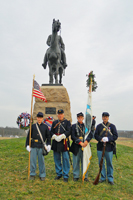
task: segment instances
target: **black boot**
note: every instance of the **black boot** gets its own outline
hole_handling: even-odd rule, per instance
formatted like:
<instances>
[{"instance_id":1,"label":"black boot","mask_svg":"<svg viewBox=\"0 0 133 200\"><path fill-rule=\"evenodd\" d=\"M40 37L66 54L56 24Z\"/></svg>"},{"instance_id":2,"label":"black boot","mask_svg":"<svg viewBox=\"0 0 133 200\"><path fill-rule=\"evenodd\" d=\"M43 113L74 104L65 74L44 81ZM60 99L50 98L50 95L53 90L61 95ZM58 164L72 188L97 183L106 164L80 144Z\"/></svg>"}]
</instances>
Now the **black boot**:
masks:
<instances>
[{"instance_id":1,"label":"black boot","mask_svg":"<svg viewBox=\"0 0 133 200\"><path fill-rule=\"evenodd\" d=\"M88 178L85 178L84 180L85 182L89 182Z\"/></svg>"},{"instance_id":2,"label":"black boot","mask_svg":"<svg viewBox=\"0 0 133 200\"><path fill-rule=\"evenodd\" d=\"M58 180L63 176L56 176L54 180Z\"/></svg>"},{"instance_id":3,"label":"black boot","mask_svg":"<svg viewBox=\"0 0 133 200\"><path fill-rule=\"evenodd\" d=\"M73 178L73 182L74 180L75 182L79 180L79 178Z\"/></svg>"},{"instance_id":4,"label":"black boot","mask_svg":"<svg viewBox=\"0 0 133 200\"><path fill-rule=\"evenodd\" d=\"M42 181L45 181L45 177L40 177L41 182Z\"/></svg>"},{"instance_id":5,"label":"black boot","mask_svg":"<svg viewBox=\"0 0 133 200\"><path fill-rule=\"evenodd\" d=\"M107 180L101 180L100 178L99 183L102 183L106 181Z\"/></svg>"},{"instance_id":6,"label":"black boot","mask_svg":"<svg viewBox=\"0 0 133 200\"><path fill-rule=\"evenodd\" d=\"M108 181L108 182L110 185L114 185L114 184L113 180L112 182Z\"/></svg>"},{"instance_id":7,"label":"black boot","mask_svg":"<svg viewBox=\"0 0 133 200\"><path fill-rule=\"evenodd\" d=\"M63 63L63 68L66 69L67 65L66 63Z\"/></svg>"},{"instance_id":8,"label":"black boot","mask_svg":"<svg viewBox=\"0 0 133 200\"><path fill-rule=\"evenodd\" d=\"M43 63L42 65L44 69L46 69L46 65L48 64Z\"/></svg>"}]
</instances>

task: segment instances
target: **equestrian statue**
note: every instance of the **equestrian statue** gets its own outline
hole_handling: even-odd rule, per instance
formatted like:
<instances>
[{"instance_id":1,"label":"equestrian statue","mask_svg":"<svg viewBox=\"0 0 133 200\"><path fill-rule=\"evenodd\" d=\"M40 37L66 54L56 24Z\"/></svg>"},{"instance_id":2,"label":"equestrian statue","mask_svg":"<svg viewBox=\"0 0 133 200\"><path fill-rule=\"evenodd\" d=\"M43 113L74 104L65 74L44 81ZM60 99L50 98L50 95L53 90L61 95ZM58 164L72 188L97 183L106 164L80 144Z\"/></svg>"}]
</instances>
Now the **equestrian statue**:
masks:
<instances>
[{"instance_id":1,"label":"equestrian statue","mask_svg":"<svg viewBox=\"0 0 133 200\"><path fill-rule=\"evenodd\" d=\"M43 64L42 65L45 70L48 62L49 70L49 84L53 84L55 77L55 84L61 84L62 82L62 76L64 71L67 66L66 62L65 47L64 43L63 42L62 38L58 33L61 28L61 24L58 19L57 22L54 18L53 20L52 29L52 35L49 35L46 43L49 47L46 52L44 58ZM59 76L59 82L58 79L58 74Z\"/></svg>"}]
</instances>

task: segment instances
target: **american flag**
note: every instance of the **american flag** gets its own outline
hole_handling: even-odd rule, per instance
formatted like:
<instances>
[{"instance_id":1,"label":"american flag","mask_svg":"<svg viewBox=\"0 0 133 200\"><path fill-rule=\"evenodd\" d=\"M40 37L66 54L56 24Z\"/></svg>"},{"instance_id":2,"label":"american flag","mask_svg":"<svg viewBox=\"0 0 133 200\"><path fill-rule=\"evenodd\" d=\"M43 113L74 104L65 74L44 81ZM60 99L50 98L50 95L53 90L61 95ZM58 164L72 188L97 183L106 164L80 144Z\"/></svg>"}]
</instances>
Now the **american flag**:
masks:
<instances>
[{"instance_id":1,"label":"american flag","mask_svg":"<svg viewBox=\"0 0 133 200\"><path fill-rule=\"evenodd\" d=\"M46 102L47 102L47 101L42 92L41 93L41 89L38 83L34 80L34 85L33 96L37 98L39 98Z\"/></svg>"}]
</instances>

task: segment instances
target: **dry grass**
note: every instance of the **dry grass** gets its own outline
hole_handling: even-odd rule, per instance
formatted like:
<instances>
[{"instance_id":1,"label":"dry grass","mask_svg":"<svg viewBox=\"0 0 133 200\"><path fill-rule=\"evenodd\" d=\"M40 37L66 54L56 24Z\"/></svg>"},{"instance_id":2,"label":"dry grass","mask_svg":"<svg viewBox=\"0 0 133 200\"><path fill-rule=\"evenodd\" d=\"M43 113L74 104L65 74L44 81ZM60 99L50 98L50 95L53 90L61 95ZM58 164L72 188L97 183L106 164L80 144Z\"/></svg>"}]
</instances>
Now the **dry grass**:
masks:
<instances>
[{"instance_id":1,"label":"dry grass","mask_svg":"<svg viewBox=\"0 0 133 200\"><path fill-rule=\"evenodd\" d=\"M9 137L0 137L0 140L10 139L14 139L15 138Z\"/></svg>"},{"instance_id":2,"label":"dry grass","mask_svg":"<svg viewBox=\"0 0 133 200\"><path fill-rule=\"evenodd\" d=\"M119 137L117 141L115 142L118 144L125 145L123 146L133 147L133 139L131 138L129 138ZM94 139L92 139L91 142L96 143L98 142Z\"/></svg>"},{"instance_id":3,"label":"dry grass","mask_svg":"<svg viewBox=\"0 0 133 200\"><path fill-rule=\"evenodd\" d=\"M125 145L126 146L133 147L133 139L131 138L127 138L119 137L117 141L117 144Z\"/></svg>"}]
</instances>

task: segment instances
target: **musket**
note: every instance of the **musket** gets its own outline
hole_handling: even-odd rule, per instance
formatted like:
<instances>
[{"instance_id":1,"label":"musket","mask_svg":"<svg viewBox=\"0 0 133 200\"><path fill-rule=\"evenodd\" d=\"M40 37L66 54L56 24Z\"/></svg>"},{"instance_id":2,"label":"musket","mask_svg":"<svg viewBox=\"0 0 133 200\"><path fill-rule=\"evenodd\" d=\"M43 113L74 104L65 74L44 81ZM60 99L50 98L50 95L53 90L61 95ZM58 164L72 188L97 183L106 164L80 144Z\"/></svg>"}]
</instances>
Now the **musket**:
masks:
<instances>
[{"instance_id":1,"label":"musket","mask_svg":"<svg viewBox=\"0 0 133 200\"><path fill-rule=\"evenodd\" d=\"M69 158L72 169L73 171L73 167L72 160L70 155L70 151L68 149Z\"/></svg>"},{"instance_id":2,"label":"musket","mask_svg":"<svg viewBox=\"0 0 133 200\"><path fill-rule=\"evenodd\" d=\"M106 145L106 141L105 143L104 141L103 146L102 156L99 167L99 172L96 178L95 177L95 181L92 183L95 185L97 185L99 182L100 175L102 170L103 164L103 160L105 152ZM105 136L106 138L107 136L107 130Z\"/></svg>"},{"instance_id":3,"label":"musket","mask_svg":"<svg viewBox=\"0 0 133 200\"><path fill-rule=\"evenodd\" d=\"M68 153L69 157L69 160L73 171L73 166L71 156L70 157L69 145L68 146L69 140L69 138L67 141L67 139L64 139L64 143L65 141L66 140L67 148ZM68 140L68 143L67 142Z\"/></svg>"}]
</instances>

